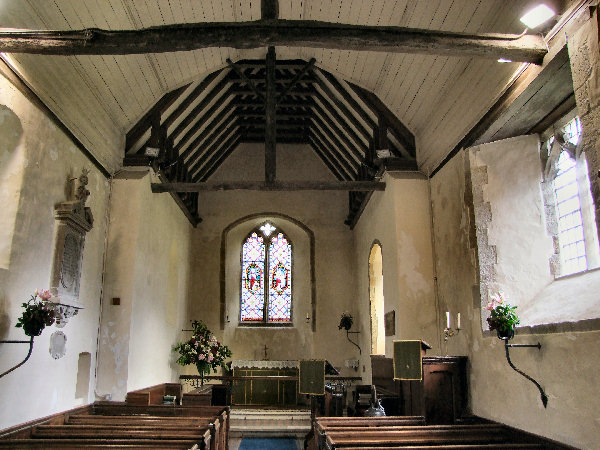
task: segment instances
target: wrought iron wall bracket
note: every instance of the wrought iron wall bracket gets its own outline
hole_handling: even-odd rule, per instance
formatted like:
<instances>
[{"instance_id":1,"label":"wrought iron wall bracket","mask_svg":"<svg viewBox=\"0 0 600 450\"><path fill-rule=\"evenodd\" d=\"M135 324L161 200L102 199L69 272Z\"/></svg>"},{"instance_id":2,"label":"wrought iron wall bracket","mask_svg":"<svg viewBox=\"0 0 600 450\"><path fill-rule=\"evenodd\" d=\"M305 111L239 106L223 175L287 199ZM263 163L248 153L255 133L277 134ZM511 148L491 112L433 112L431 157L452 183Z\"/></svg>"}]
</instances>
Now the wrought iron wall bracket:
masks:
<instances>
[{"instance_id":1,"label":"wrought iron wall bracket","mask_svg":"<svg viewBox=\"0 0 600 450\"><path fill-rule=\"evenodd\" d=\"M13 371L24 364L29 358L31 356L33 347L34 340L34 336L31 336L29 341L21 340L0 340L0 343L22 343L29 344L29 350L24 360L10 369L0 374L0 378L1 378Z\"/></svg>"},{"instance_id":2,"label":"wrought iron wall bracket","mask_svg":"<svg viewBox=\"0 0 600 450\"><path fill-rule=\"evenodd\" d=\"M536 344L509 344L508 339L504 340L506 357L508 362L511 368L524 377L536 385L541 395L541 400L545 409L548 402L548 397L539 383L533 378L515 366L510 359L509 350L510 347L518 347L523 348L528 347L541 349L541 345L539 342Z\"/></svg>"},{"instance_id":3,"label":"wrought iron wall bracket","mask_svg":"<svg viewBox=\"0 0 600 450\"><path fill-rule=\"evenodd\" d=\"M359 334L360 332L358 331L352 332L348 330L346 330L347 332L347 338L349 342L350 342L358 348L360 356L361 355L362 355L361 349L359 345L355 342L350 339L349 335L352 334Z\"/></svg>"}]
</instances>

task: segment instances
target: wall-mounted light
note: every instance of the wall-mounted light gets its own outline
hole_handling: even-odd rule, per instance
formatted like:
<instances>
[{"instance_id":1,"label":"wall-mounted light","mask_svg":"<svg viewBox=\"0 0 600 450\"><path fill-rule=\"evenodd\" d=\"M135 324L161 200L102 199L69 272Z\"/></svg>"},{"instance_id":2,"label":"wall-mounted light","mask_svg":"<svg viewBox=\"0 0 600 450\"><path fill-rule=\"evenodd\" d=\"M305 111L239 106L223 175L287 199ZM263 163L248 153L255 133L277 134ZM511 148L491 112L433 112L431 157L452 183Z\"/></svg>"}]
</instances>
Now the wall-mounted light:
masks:
<instances>
[{"instance_id":1,"label":"wall-mounted light","mask_svg":"<svg viewBox=\"0 0 600 450\"><path fill-rule=\"evenodd\" d=\"M144 155L148 157L155 158L159 156L160 150L159 148L146 146L144 151Z\"/></svg>"},{"instance_id":2,"label":"wall-mounted light","mask_svg":"<svg viewBox=\"0 0 600 450\"><path fill-rule=\"evenodd\" d=\"M512 60L503 58L499 58L497 61L497 62L502 63L508 63L512 62Z\"/></svg>"},{"instance_id":3,"label":"wall-mounted light","mask_svg":"<svg viewBox=\"0 0 600 450\"><path fill-rule=\"evenodd\" d=\"M520 18L520 21L526 25L530 29L535 28L549 20L555 16L555 12L545 4L540 4L528 12Z\"/></svg>"}]
</instances>

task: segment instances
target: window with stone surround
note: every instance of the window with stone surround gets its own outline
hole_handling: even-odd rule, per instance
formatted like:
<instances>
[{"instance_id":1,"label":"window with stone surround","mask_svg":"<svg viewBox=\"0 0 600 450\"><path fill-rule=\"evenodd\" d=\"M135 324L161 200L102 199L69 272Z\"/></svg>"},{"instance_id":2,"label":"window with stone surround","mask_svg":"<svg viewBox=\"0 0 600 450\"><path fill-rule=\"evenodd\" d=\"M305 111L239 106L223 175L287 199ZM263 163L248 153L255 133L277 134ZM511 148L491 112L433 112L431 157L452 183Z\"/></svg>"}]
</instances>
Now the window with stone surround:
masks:
<instances>
[{"instance_id":1,"label":"window with stone surround","mask_svg":"<svg viewBox=\"0 0 600 450\"><path fill-rule=\"evenodd\" d=\"M245 239L242 246L241 263L242 267L241 276L240 322L248 324L290 324L292 320L291 314L292 300L292 246L286 235L268 222L253 231Z\"/></svg>"},{"instance_id":2,"label":"window with stone surround","mask_svg":"<svg viewBox=\"0 0 600 450\"><path fill-rule=\"evenodd\" d=\"M591 193L587 162L584 154L580 152L581 124L579 118L572 113L561 120L544 134L547 138L542 147L542 157L545 161L544 183L546 186L543 190L545 199L548 223L548 230L554 239L555 254L550 259L553 275L559 277L582 272L598 267L600 259L594 209Z\"/></svg>"}]
</instances>

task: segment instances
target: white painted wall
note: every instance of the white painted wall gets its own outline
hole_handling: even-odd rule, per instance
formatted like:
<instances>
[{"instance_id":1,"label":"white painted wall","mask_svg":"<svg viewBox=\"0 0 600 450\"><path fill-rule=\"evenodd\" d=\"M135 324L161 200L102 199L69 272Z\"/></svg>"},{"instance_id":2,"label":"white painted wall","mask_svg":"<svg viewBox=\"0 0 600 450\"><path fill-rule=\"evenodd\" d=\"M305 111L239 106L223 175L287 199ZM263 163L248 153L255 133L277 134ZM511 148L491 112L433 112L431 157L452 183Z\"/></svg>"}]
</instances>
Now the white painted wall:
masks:
<instances>
[{"instance_id":1,"label":"white painted wall","mask_svg":"<svg viewBox=\"0 0 600 450\"><path fill-rule=\"evenodd\" d=\"M449 342L449 354L465 354L470 358L468 367L470 404L474 414L495 420L581 448L597 448L599 407L597 383L594 376L600 356L599 332L560 332L530 335L531 331L518 330L515 343L541 343L543 349L513 349L510 354L514 364L539 381L550 398L547 409L542 406L539 393L533 384L512 370L507 363L501 341L488 333L484 334L480 324L481 304L477 282L477 262L473 255L474 251L472 235L474 228L469 191L468 164L464 160L465 154L461 153L452 160L431 180L438 286L442 307L456 308L470 318L459 335ZM507 231L507 235L496 234L496 244L514 240L514 234ZM511 167L511 177L528 170L519 164ZM490 192L490 188L486 191L489 196L501 196L506 190ZM514 279L513 284L529 284L528 279Z\"/></svg>"},{"instance_id":2,"label":"white painted wall","mask_svg":"<svg viewBox=\"0 0 600 450\"><path fill-rule=\"evenodd\" d=\"M361 346L364 350L360 363L365 367L365 380L370 380L370 362L368 352L370 345L370 325L368 263L371 246L376 239L382 246L384 307L385 313L395 310L396 324L396 336L386 336L385 350L388 357L393 355L393 339L418 339L426 341L433 347L429 354L439 354L439 333L436 326L436 303L433 279L433 256L431 244L429 193L428 181L419 174L391 174L385 175L386 191L375 192L354 230L354 255L356 270L358 301L353 308L358 315Z\"/></svg>"},{"instance_id":3,"label":"white painted wall","mask_svg":"<svg viewBox=\"0 0 600 450\"><path fill-rule=\"evenodd\" d=\"M189 296L188 319L202 319L221 341L232 348L234 359L263 357L263 346L267 343L269 359L326 358L335 366L342 367L345 359L354 358L356 350L337 327L341 313L345 310L352 310L356 299L352 254L352 233L344 223L347 213L348 197L346 192L309 191L287 192L225 191L201 193L199 203L202 222L193 233L191 271L192 285ZM306 323L306 313L310 311L310 281L308 277L308 238L302 228L285 219L274 219L275 224L282 227L293 241L295 253L293 265L294 324L292 328L250 328L237 326L239 306L239 264L242 239L257 221L238 225L229 231L227 243L227 302L230 321L222 332L219 328L220 268L221 235L227 227L244 217L269 212L277 213L300 222L314 234L317 301L316 332L312 332L311 325ZM296 145L277 145L277 180L335 180L326 167L308 146ZM264 180L264 145L240 145L218 170L210 180L216 182L232 180ZM188 366L181 372L196 373L195 368ZM188 335L183 333L181 339Z\"/></svg>"},{"instance_id":4,"label":"white painted wall","mask_svg":"<svg viewBox=\"0 0 600 450\"><path fill-rule=\"evenodd\" d=\"M15 328L16 321L22 312L21 303L26 302L37 288L49 288L55 231L54 204L68 200L68 179L78 176L83 168L90 169L88 189L91 193L88 202L95 219L94 227L86 234L80 290L80 301L85 308L61 330L67 335L66 356L55 361L49 354L49 338L57 327L51 326L36 338L32 356L25 364L0 380L0 393L4 407L0 413L0 429L93 401L94 375L92 371L88 398L76 398L76 389L79 352L91 353L93 371L95 363L101 291L103 257L109 185L104 177L58 128L5 79L0 76L0 97L2 101L0 164L2 222L0 237L3 247L0 253L0 340L23 340L27 338L21 329ZM0 371L3 372L23 360L27 352L27 344L0 344L2 353Z\"/></svg>"},{"instance_id":5,"label":"white painted wall","mask_svg":"<svg viewBox=\"0 0 600 450\"><path fill-rule=\"evenodd\" d=\"M140 179L118 179L114 181L107 258L110 262L107 266L101 330L98 382L98 393L102 395L111 394L113 400L124 399L126 392L159 383L177 381L177 376L172 349L184 324L185 307L189 286L190 234L192 227L169 194L151 194L150 181L157 181L152 173ZM112 305L113 297L120 298L120 305Z\"/></svg>"}]
</instances>

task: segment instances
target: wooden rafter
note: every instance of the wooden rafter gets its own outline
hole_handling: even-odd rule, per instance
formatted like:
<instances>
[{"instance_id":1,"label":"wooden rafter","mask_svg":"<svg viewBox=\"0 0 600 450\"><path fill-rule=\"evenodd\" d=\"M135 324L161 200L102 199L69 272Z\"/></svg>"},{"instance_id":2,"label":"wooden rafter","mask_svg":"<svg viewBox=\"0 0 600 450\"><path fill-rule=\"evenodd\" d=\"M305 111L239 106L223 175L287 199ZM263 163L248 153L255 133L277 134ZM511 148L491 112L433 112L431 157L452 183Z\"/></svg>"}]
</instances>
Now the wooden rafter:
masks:
<instances>
[{"instance_id":1,"label":"wooden rafter","mask_svg":"<svg viewBox=\"0 0 600 450\"><path fill-rule=\"evenodd\" d=\"M514 61L540 64L547 53L546 44L541 36L529 35L472 34L406 28L357 25L301 20L268 19L250 22L223 22L168 25L136 30L114 30L92 29L51 31L0 31L0 52L57 55L118 55L188 51L211 47L256 48L271 46L303 47L402 53L412 53L491 58L505 58Z\"/></svg>"},{"instance_id":2,"label":"wooden rafter","mask_svg":"<svg viewBox=\"0 0 600 450\"><path fill-rule=\"evenodd\" d=\"M270 183L259 181L252 181L248 182L229 182L212 184L206 183L151 183L152 192L156 193L169 192L190 192L213 191L238 190L273 191L296 191L315 190L320 191L324 190L341 191L381 191L385 190L385 183L377 181L341 181L337 182L317 181L308 181L276 182Z\"/></svg>"},{"instance_id":3,"label":"wooden rafter","mask_svg":"<svg viewBox=\"0 0 600 450\"><path fill-rule=\"evenodd\" d=\"M229 66L211 74L192 89L180 90L150 110L145 119L146 123L135 127L138 139L143 135L139 130L144 128L153 130L148 141L140 146L137 142L138 154L130 152L127 157L127 164L159 164L163 178L163 183L206 183L241 142L265 144L265 185L276 185L276 169L273 165L276 143L308 144L338 181L344 181L344 190L349 190L349 211L347 223L354 227L372 191L367 184L352 184L372 182L378 170L416 170L415 160L403 149L402 158L382 161L374 159L374 149L387 145L397 155L402 155L392 142L401 142L397 135L403 133L393 130L396 123L388 119L389 110L382 111L372 99L348 91L355 89L350 85L344 85L329 73L315 67L315 61L304 62L300 60L276 61L274 51L266 60L229 62ZM178 198L180 206L188 208L189 217L197 216L197 197L199 191L212 189L203 184L203 188L171 193ZM161 157L155 163L141 154L144 145L151 143L161 148ZM319 184L305 185L297 189L325 188ZM268 162L268 142L272 142L271 163ZM410 148L411 133L402 144ZM388 129L396 140L387 142ZM171 112L165 117L165 111L172 105ZM291 187L279 185L277 190ZM342 189L338 183L334 189Z\"/></svg>"},{"instance_id":4,"label":"wooden rafter","mask_svg":"<svg viewBox=\"0 0 600 450\"><path fill-rule=\"evenodd\" d=\"M370 107L379 119L383 119L390 126L389 129L398 141L413 158L416 156L416 152L415 139L413 135L376 95L352 83L349 83L350 86L366 105Z\"/></svg>"},{"instance_id":5,"label":"wooden rafter","mask_svg":"<svg viewBox=\"0 0 600 450\"><path fill-rule=\"evenodd\" d=\"M275 46L269 46L266 57L266 85L265 108L265 179L266 183L273 183L276 179L276 140L277 136L276 129L276 88L275 67L276 61Z\"/></svg>"}]
</instances>

